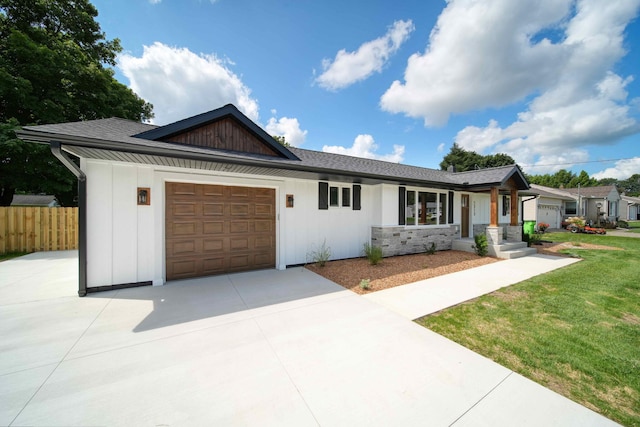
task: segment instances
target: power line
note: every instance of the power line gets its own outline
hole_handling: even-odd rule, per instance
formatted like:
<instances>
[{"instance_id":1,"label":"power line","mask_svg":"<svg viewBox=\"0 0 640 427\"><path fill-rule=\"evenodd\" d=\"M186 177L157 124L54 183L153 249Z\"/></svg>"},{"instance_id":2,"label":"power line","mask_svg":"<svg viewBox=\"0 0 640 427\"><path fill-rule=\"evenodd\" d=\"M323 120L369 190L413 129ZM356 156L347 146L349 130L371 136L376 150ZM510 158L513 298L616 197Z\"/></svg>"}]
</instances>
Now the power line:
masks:
<instances>
[{"instance_id":1,"label":"power line","mask_svg":"<svg viewBox=\"0 0 640 427\"><path fill-rule=\"evenodd\" d=\"M574 165L578 164L599 163L606 163L619 161L624 160L630 160L635 159L640 157L632 157L628 158L619 158L615 159L595 160L590 161L572 162L563 163L547 164L520 164L520 166L533 168L538 167L559 166Z\"/></svg>"}]
</instances>

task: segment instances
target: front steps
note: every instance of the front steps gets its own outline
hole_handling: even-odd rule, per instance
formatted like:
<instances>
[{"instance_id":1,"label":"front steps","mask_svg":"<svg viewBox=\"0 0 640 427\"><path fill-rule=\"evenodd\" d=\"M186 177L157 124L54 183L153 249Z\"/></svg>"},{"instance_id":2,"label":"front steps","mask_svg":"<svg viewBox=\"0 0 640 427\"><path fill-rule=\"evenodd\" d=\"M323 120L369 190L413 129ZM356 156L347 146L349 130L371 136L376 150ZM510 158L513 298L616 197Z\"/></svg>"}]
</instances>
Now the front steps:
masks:
<instances>
[{"instance_id":1,"label":"front steps","mask_svg":"<svg viewBox=\"0 0 640 427\"><path fill-rule=\"evenodd\" d=\"M489 245L488 250L489 255L495 257L503 259L512 259L522 257L538 253L536 249L527 247L527 242L508 242L504 241L499 245ZM475 252L472 246L475 244L474 239L455 239L452 244L452 249L469 252Z\"/></svg>"}]
</instances>

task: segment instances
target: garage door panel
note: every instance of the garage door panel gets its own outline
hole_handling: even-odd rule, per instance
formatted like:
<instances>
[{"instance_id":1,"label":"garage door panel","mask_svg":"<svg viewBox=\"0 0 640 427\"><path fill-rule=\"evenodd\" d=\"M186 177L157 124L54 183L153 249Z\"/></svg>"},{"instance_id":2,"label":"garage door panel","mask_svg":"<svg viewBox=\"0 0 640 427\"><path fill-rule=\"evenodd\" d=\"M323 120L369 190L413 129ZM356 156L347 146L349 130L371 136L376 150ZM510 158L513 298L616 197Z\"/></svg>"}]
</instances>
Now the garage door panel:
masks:
<instances>
[{"instance_id":1,"label":"garage door panel","mask_svg":"<svg viewBox=\"0 0 640 427\"><path fill-rule=\"evenodd\" d=\"M232 251L249 250L250 247L249 242L249 238L247 237L232 237L234 238L230 238L230 248L228 248Z\"/></svg>"},{"instance_id":2,"label":"garage door panel","mask_svg":"<svg viewBox=\"0 0 640 427\"><path fill-rule=\"evenodd\" d=\"M224 186L216 185L203 185L201 186L202 190L202 194L205 196L221 197L224 196L224 191L225 187Z\"/></svg>"},{"instance_id":3,"label":"garage door panel","mask_svg":"<svg viewBox=\"0 0 640 427\"><path fill-rule=\"evenodd\" d=\"M202 275L209 275L220 274L225 272L225 258L226 257L222 256L207 258L202 261Z\"/></svg>"},{"instance_id":4,"label":"garage door panel","mask_svg":"<svg viewBox=\"0 0 640 427\"><path fill-rule=\"evenodd\" d=\"M274 206L272 205L262 204L256 203L255 206L255 212L256 216L269 216L273 215L273 210Z\"/></svg>"},{"instance_id":5,"label":"garage door panel","mask_svg":"<svg viewBox=\"0 0 640 427\"><path fill-rule=\"evenodd\" d=\"M250 225L249 221L230 221L229 224L229 232L232 233L248 233L250 230Z\"/></svg>"},{"instance_id":6,"label":"garage door panel","mask_svg":"<svg viewBox=\"0 0 640 427\"><path fill-rule=\"evenodd\" d=\"M221 238L215 239L204 239L202 247L204 253L219 252L221 253L224 252L224 243L225 239Z\"/></svg>"},{"instance_id":7,"label":"garage door panel","mask_svg":"<svg viewBox=\"0 0 640 427\"><path fill-rule=\"evenodd\" d=\"M229 208L229 215L234 216L248 216L249 214L249 204L247 203L230 203Z\"/></svg>"},{"instance_id":8,"label":"garage door panel","mask_svg":"<svg viewBox=\"0 0 640 427\"><path fill-rule=\"evenodd\" d=\"M189 236L194 236L197 234L198 224L194 221L182 221L178 222L171 223L167 228L167 236L178 236L182 237Z\"/></svg>"},{"instance_id":9,"label":"garage door panel","mask_svg":"<svg viewBox=\"0 0 640 427\"><path fill-rule=\"evenodd\" d=\"M219 234L224 233L224 228L225 222L223 221L202 221L203 229L202 233L206 235L211 234Z\"/></svg>"},{"instance_id":10,"label":"garage door panel","mask_svg":"<svg viewBox=\"0 0 640 427\"><path fill-rule=\"evenodd\" d=\"M191 259L186 259L184 260L179 260L173 261L167 265L167 273L169 276L169 271L171 271L171 276L175 278L194 277L197 273L196 265L196 261Z\"/></svg>"},{"instance_id":11,"label":"garage door panel","mask_svg":"<svg viewBox=\"0 0 640 427\"><path fill-rule=\"evenodd\" d=\"M264 250L273 247L273 239L269 236L257 236L254 241L254 246L253 244L254 249Z\"/></svg>"},{"instance_id":12,"label":"garage door panel","mask_svg":"<svg viewBox=\"0 0 640 427\"><path fill-rule=\"evenodd\" d=\"M205 216L223 216L224 214L224 204L222 203L218 203L204 202L202 206L202 214Z\"/></svg>"},{"instance_id":13,"label":"garage door panel","mask_svg":"<svg viewBox=\"0 0 640 427\"><path fill-rule=\"evenodd\" d=\"M257 233L270 233L274 231L274 222L271 220L254 220L254 231Z\"/></svg>"},{"instance_id":14,"label":"garage door panel","mask_svg":"<svg viewBox=\"0 0 640 427\"><path fill-rule=\"evenodd\" d=\"M177 202L173 204L172 215L177 217L178 216L197 216L197 205L193 202Z\"/></svg>"},{"instance_id":15,"label":"garage door panel","mask_svg":"<svg viewBox=\"0 0 640 427\"><path fill-rule=\"evenodd\" d=\"M246 187L227 187L228 189L228 193L231 198L245 198L245 199L250 197L252 188Z\"/></svg>"},{"instance_id":16,"label":"garage door panel","mask_svg":"<svg viewBox=\"0 0 640 427\"><path fill-rule=\"evenodd\" d=\"M168 280L263 268L271 268L275 266L275 189L176 183L166 183L166 272Z\"/></svg>"},{"instance_id":17,"label":"garage door panel","mask_svg":"<svg viewBox=\"0 0 640 427\"><path fill-rule=\"evenodd\" d=\"M275 263L275 257L273 253L256 253L254 256L254 264L258 266L264 266L265 268Z\"/></svg>"},{"instance_id":18,"label":"garage door panel","mask_svg":"<svg viewBox=\"0 0 640 427\"><path fill-rule=\"evenodd\" d=\"M197 186L196 184L186 183L172 183L173 187L173 191L172 194L177 195L195 195L197 190Z\"/></svg>"}]
</instances>

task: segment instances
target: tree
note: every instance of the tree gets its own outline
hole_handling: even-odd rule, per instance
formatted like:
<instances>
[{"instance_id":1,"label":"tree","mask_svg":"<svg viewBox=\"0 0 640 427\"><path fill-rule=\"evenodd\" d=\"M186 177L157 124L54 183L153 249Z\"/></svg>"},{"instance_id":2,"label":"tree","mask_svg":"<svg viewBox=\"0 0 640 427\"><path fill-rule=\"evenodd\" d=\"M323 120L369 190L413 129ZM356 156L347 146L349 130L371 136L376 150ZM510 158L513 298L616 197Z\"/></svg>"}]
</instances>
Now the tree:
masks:
<instances>
[{"instance_id":1,"label":"tree","mask_svg":"<svg viewBox=\"0 0 640 427\"><path fill-rule=\"evenodd\" d=\"M527 175L526 178L530 183L553 188L575 188L579 185L582 187L589 187L599 185L597 180L590 177L586 171L582 170L579 175L564 169L562 169L553 174L535 175Z\"/></svg>"},{"instance_id":2,"label":"tree","mask_svg":"<svg viewBox=\"0 0 640 427\"><path fill-rule=\"evenodd\" d=\"M625 180L619 181L618 185L618 189L624 193L629 196L636 197L640 196L640 174L633 174L631 177Z\"/></svg>"},{"instance_id":3,"label":"tree","mask_svg":"<svg viewBox=\"0 0 640 427\"><path fill-rule=\"evenodd\" d=\"M272 138L277 142L287 148L291 147L291 145L286 141L285 136L273 135L272 134Z\"/></svg>"},{"instance_id":4,"label":"tree","mask_svg":"<svg viewBox=\"0 0 640 427\"><path fill-rule=\"evenodd\" d=\"M514 159L507 155L502 153L484 156L472 151L465 150L454 143L448 154L443 159L439 166L440 166L441 170L446 170L452 164L458 172L491 167L495 167L515 164Z\"/></svg>"},{"instance_id":5,"label":"tree","mask_svg":"<svg viewBox=\"0 0 640 427\"><path fill-rule=\"evenodd\" d=\"M69 193L73 191L75 179L67 170L59 166L57 161L49 152L47 147L28 144L16 139L14 131L16 126L96 119L115 116L138 121L152 118L152 106L114 78L113 66L121 47L118 39L107 40L95 18L98 12L88 0L0 0L0 123L3 127L0 136L0 204L5 205L11 202L14 191L37 192L53 192L62 201L68 199Z\"/></svg>"}]
</instances>

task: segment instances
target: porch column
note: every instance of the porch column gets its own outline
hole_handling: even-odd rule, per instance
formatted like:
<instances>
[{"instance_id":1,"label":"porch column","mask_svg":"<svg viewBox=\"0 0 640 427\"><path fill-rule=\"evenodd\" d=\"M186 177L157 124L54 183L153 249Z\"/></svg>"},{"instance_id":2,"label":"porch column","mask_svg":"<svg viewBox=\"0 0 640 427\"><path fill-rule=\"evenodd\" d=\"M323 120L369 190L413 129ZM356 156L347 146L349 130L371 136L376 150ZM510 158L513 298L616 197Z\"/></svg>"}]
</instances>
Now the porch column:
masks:
<instances>
[{"instance_id":1,"label":"porch column","mask_svg":"<svg viewBox=\"0 0 640 427\"><path fill-rule=\"evenodd\" d=\"M510 226L514 226L518 225L518 190L516 189L511 189L510 200Z\"/></svg>"},{"instance_id":2,"label":"porch column","mask_svg":"<svg viewBox=\"0 0 640 427\"><path fill-rule=\"evenodd\" d=\"M498 217L499 219L499 211L498 200L499 192L498 187L492 187L490 193L491 198L490 215L490 227L497 227L499 222Z\"/></svg>"}]
</instances>

